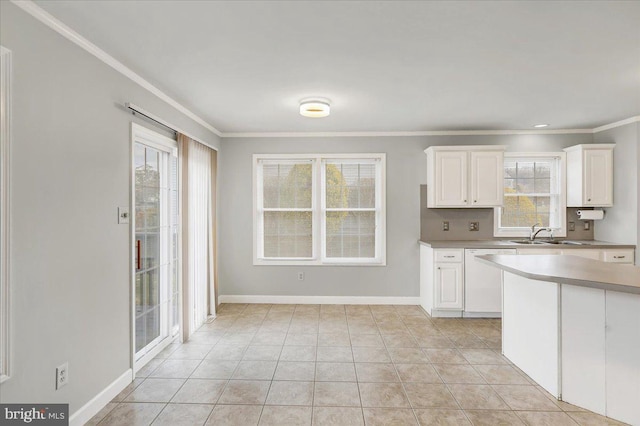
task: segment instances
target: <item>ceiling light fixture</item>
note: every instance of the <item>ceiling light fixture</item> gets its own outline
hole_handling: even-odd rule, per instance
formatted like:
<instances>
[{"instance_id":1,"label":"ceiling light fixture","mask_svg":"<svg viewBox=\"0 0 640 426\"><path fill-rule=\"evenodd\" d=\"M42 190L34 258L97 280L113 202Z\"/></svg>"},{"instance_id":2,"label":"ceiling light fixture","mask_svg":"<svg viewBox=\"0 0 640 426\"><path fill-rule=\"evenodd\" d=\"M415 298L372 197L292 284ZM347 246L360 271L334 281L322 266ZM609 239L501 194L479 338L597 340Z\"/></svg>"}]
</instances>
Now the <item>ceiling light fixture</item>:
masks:
<instances>
[{"instance_id":1,"label":"ceiling light fixture","mask_svg":"<svg viewBox=\"0 0 640 426\"><path fill-rule=\"evenodd\" d=\"M549 124L537 124L532 127L536 128L544 128L549 126Z\"/></svg>"},{"instance_id":2,"label":"ceiling light fixture","mask_svg":"<svg viewBox=\"0 0 640 426\"><path fill-rule=\"evenodd\" d=\"M319 118L326 117L330 115L330 102L328 99L320 98L308 98L300 101L300 106L299 111L302 116L306 117L315 118Z\"/></svg>"}]
</instances>

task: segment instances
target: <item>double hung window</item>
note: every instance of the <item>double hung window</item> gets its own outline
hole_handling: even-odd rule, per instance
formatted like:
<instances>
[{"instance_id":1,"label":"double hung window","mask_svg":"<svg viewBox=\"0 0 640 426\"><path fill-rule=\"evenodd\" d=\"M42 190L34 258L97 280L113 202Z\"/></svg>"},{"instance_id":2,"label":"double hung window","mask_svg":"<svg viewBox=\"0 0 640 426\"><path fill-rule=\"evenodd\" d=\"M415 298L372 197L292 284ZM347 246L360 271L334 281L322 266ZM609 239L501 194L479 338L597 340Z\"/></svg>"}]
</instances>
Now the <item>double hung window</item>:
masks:
<instances>
[{"instance_id":1,"label":"double hung window","mask_svg":"<svg viewBox=\"0 0 640 426\"><path fill-rule=\"evenodd\" d=\"M566 236L566 202L564 170L564 153L506 153L504 163L504 199L503 206L495 209L495 236L522 236L529 235L531 227L535 224L542 227L553 229L555 236Z\"/></svg>"},{"instance_id":2,"label":"double hung window","mask_svg":"<svg viewBox=\"0 0 640 426\"><path fill-rule=\"evenodd\" d=\"M315 264L385 264L385 210L384 178L385 154L342 154L338 155L254 155L254 162L254 220L254 264Z\"/></svg>"}]
</instances>

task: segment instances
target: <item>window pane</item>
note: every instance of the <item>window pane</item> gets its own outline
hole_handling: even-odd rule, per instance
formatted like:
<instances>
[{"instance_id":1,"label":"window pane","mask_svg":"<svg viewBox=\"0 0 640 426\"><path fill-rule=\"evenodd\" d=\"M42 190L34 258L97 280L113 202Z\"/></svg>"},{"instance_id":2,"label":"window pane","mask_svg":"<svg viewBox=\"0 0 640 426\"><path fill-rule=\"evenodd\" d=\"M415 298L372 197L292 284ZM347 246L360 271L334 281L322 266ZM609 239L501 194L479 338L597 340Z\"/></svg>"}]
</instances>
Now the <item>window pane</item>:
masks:
<instances>
[{"instance_id":1,"label":"window pane","mask_svg":"<svg viewBox=\"0 0 640 426\"><path fill-rule=\"evenodd\" d=\"M264 257L269 258L276 258L280 257L293 258L307 258L312 257L312 212L264 212Z\"/></svg>"},{"instance_id":2,"label":"window pane","mask_svg":"<svg viewBox=\"0 0 640 426\"><path fill-rule=\"evenodd\" d=\"M326 256L329 258L375 258L375 212L326 212Z\"/></svg>"},{"instance_id":3,"label":"window pane","mask_svg":"<svg viewBox=\"0 0 640 426\"><path fill-rule=\"evenodd\" d=\"M536 179L535 182L535 192L538 193L550 193L551 191L551 180L547 178L543 178L541 179Z\"/></svg>"},{"instance_id":4,"label":"window pane","mask_svg":"<svg viewBox=\"0 0 640 426\"><path fill-rule=\"evenodd\" d=\"M551 176L551 163L549 162L536 162L535 165L535 176L537 179L542 178L550 178Z\"/></svg>"},{"instance_id":5,"label":"window pane","mask_svg":"<svg viewBox=\"0 0 640 426\"><path fill-rule=\"evenodd\" d=\"M520 178L533 178L534 176L534 167L535 163L531 162L523 162L519 161L517 164L517 177Z\"/></svg>"},{"instance_id":6,"label":"window pane","mask_svg":"<svg viewBox=\"0 0 640 426\"><path fill-rule=\"evenodd\" d=\"M327 208L375 208L375 191L376 165L369 163L360 164L330 163L325 163L326 185L326 202Z\"/></svg>"},{"instance_id":7,"label":"window pane","mask_svg":"<svg viewBox=\"0 0 640 426\"><path fill-rule=\"evenodd\" d=\"M517 197L505 197L505 201L501 213L501 227L529 227L536 223L540 223L544 226L549 226L549 209L550 197L535 197L519 196Z\"/></svg>"},{"instance_id":8,"label":"window pane","mask_svg":"<svg viewBox=\"0 0 640 426\"><path fill-rule=\"evenodd\" d=\"M265 208L311 208L312 204L312 182L313 168L311 163L308 162L304 163L284 163L280 164L270 163L263 164L263 204Z\"/></svg>"}]
</instances>

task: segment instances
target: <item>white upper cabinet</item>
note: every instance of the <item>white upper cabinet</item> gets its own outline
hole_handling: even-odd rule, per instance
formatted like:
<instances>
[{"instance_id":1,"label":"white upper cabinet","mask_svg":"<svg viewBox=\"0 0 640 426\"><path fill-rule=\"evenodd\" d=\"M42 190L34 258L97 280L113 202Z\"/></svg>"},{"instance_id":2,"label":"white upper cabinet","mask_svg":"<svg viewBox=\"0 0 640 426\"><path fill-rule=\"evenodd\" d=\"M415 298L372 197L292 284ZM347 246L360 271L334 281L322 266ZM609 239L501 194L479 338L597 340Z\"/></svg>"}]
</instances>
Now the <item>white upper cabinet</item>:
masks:
<instances>
[{"instance_id":1,"label":"white upper cabinet","mask_svg":"<svg viewBox=\"0 0 640 426\"><path fill-rule=\"evenodd\" d=\"M437 146L426 148L427 160L427 199L428 207L432 208L493 207L502 205L503 201L504 171L504 146L493 145L489 146Z\"/></svg>"},{"instance_id":2,"label":"white upper cabinet","mask_svg":"<svg viewBox=\"0 0 640 426\"><path fill-rule=\"evenodd\" d=\"M471 189L471 207L487 207L500 206L503 202L504 180L504 157L502 151L473 151L470 153L471 169L471 178L469 182Z\"/></svg>"},{"instance_id":3,"label":"white upper cabinet","mask_svg":"<svg viewBox=\"0 0 640 426\"><path fill-rule=\"evenodd\" d=\"M567 207L608 207L613 206L613 150L616 144L594 144L590 145L578 145L564 149L567 153Z\"/></svg>"}]
</instances>

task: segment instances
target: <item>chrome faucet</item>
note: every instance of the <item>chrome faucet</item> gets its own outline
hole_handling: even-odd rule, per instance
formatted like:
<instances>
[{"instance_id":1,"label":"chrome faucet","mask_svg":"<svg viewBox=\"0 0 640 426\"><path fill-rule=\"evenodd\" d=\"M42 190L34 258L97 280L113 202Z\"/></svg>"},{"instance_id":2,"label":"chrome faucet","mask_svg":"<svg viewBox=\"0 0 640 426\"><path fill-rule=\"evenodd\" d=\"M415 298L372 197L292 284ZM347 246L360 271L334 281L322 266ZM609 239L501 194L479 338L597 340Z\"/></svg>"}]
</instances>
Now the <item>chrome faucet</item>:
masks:
<instances>
[{"instance_id":1,"label":"chrome faucet","mask_svg":"<svg viewBox=\"0 0 640 426\"><path fill-rule=\"evenodd\" d=\"M551 237L553 240L553 229L551 228L545 228L543 227L536 230L536 226L541 225L540 223L535 223L532 227L531 225L531 230L529 239L533 242L538 234L542 231L546 231L551 233Z\"/></svg>"}]
</instances>

